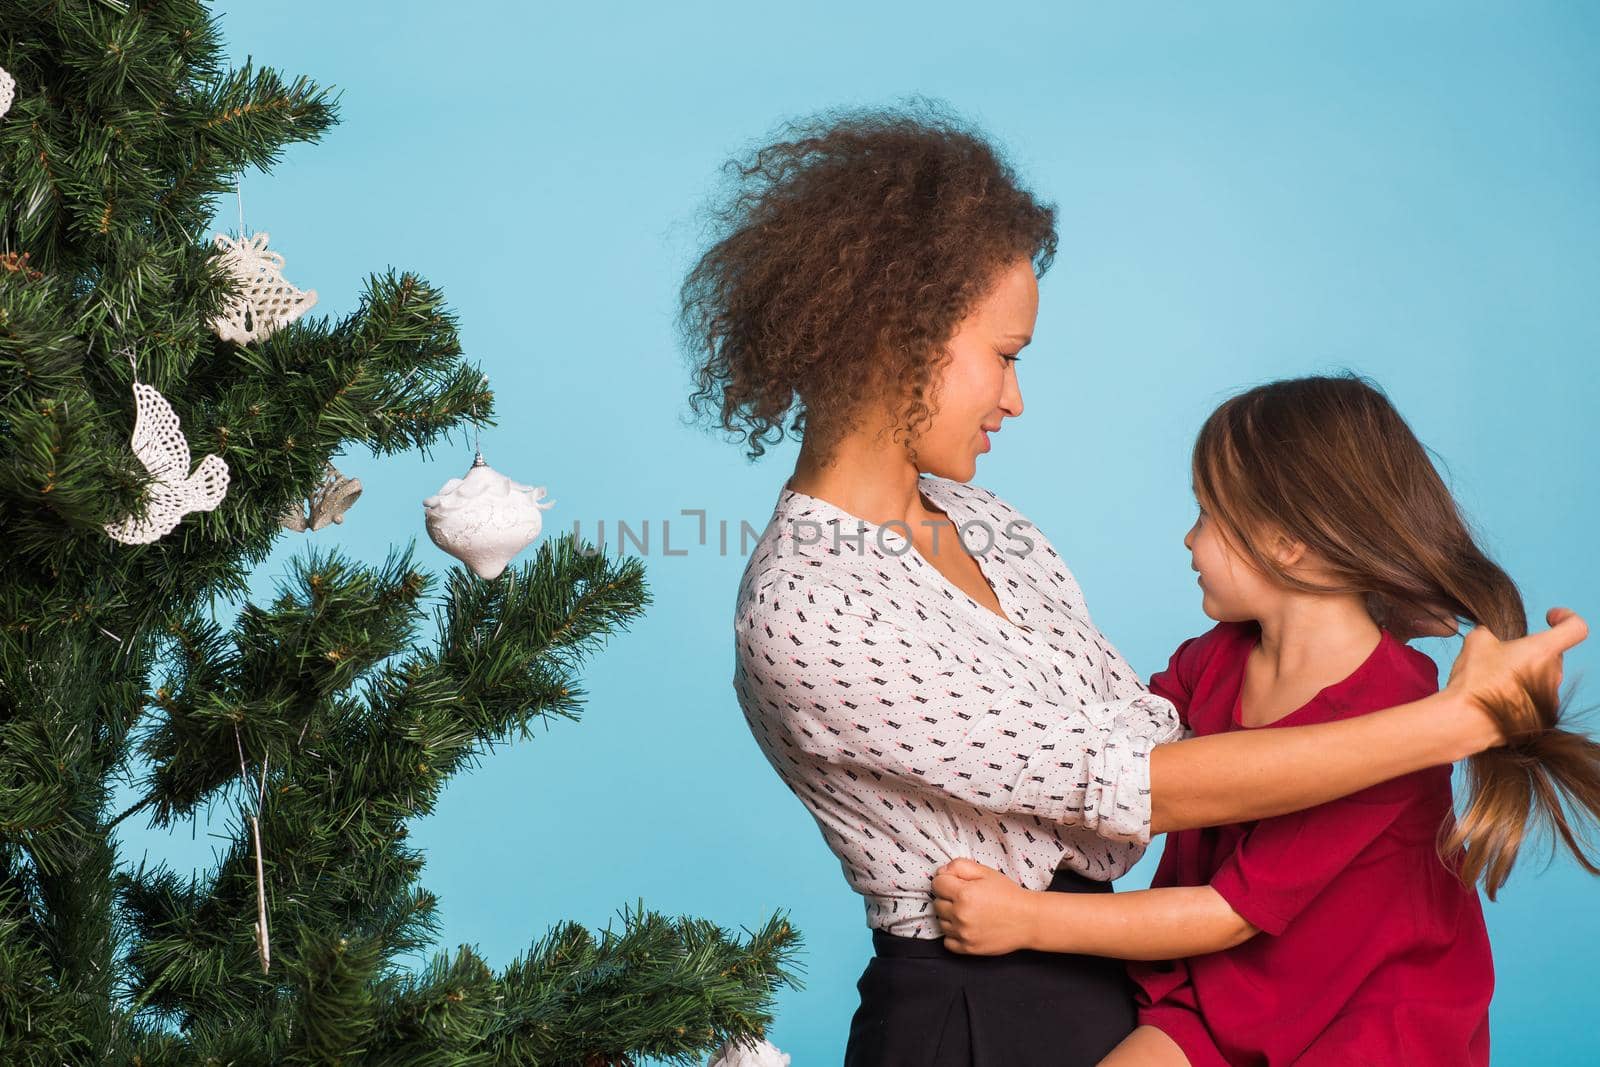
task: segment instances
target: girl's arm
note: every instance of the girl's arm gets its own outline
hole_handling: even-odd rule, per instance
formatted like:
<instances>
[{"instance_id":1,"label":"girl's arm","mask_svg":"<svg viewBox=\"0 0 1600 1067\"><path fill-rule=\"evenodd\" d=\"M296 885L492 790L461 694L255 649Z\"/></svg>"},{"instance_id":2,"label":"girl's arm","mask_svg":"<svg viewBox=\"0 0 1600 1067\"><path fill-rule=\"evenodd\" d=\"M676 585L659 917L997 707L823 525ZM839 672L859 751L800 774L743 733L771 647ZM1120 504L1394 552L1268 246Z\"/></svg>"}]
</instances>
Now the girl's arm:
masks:
<instances>
[{"instance_id":1,"label":"girl's arm","mask_svg":"<svg viewBox=\"0 0 1600 1067\"><path fill-rule=\"evenodd\" d=\"M963 857L943 866L933 880L934 906L948 948L958 952L986 955L1026 949L1093 955L1132 960L1167 960L1219 951L1242 943L1260 932L1211 887L1169 887L1117 893L1064 893L1027 890L992 868Z\"/></svg>"},{"instance_id":2,"label":"girl's arm","mask_svg":"<svg viewBox=\"0 0 1600 1067\"><path fill-rule=\"evenodd\" d=\"M1256 820L1319 805L1401 775L1465 758L1506 741L1481 703L1500 695L1509 702L1520 700L1532 707L1515 678L1561 677L1561 653L1582 641L1588 633L1583 620L1570 610L1557 608L1546 614L1552 629L1509 642L1500 642L1482 626L1467 633L1444 690L1420 700L1338 722L1211 735L1158 745L1150 753L1151 834Z\"/></svg>"},{"instance_id":3,"label":"girl's arm","mask_svg":"<svg viewBox=\"0 0 1600 1067\"><path fill-rule=\"evenodd\" d=\"M1217 952L1242 944L1260 932L1281 936L1304 910L1375 846L1422 794L1415 779L1397 779L1313 808L1261 820L1244 828L1223 860L1207 873L1203 885L1184 837L1170 838L1150 890L1113 893L1066 893L1026 890L1000 872L965 857L940 867L933 881L936 913L949 948L983 954L1020 948L1099 955L1127 960L1165 960Z\"/></svg>"},{"instance_id":4,"label":"girl's arm","mask_svg":"<svg viewBox=\"0 0 1600 1067\"><path fill-rule=\"evenodd\" d=\"M1209 886L1167 887L1116 893L1069 893L1029 892L1029 912L1034 931L1029 947L1045 951L1096 955L1129 960L1166 960L1218 952L1241 944L1261 932Z\"/></svg>"}]
</instances>

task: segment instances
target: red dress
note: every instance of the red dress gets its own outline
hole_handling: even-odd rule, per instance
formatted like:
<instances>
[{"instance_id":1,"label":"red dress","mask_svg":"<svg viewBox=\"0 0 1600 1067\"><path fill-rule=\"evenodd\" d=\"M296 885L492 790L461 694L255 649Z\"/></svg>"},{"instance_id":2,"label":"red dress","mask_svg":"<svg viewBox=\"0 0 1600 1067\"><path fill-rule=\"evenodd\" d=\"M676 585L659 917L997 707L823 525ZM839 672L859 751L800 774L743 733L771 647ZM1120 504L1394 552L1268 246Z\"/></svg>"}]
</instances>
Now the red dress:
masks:
<instances>
[{"instance_id":1,"label":"red dress","mask_svg":"<svg viewBox=\"0 0 1600 1067\"><path fill-rule=\"evenodd\" d=\"M1470 1067L1489 1063L1488 1008L1494 984L1489 942L1477 889L1463 886L1435 852L1436 834L1453 813L1449 766L1413 773L1305 811L1255 822L1170 833L1151 887L1209 885L1261 933L1231 949L1175 961L1130 963L1141 1023L1158 1027L1182 1047L1193 1067L1366 1066ZM1171 699L1197 736L1241 729L1239 707L1246 658L1259 639L1259 626L1253 623L1223 623L1180 646L1166 669L1151 679L1151 691ZM1343 719L1421 698L1438 690L1438 670L1430 659L1384 632L1376 649L1356 671L1265 729Z\"/></svg>"}]
</instances>

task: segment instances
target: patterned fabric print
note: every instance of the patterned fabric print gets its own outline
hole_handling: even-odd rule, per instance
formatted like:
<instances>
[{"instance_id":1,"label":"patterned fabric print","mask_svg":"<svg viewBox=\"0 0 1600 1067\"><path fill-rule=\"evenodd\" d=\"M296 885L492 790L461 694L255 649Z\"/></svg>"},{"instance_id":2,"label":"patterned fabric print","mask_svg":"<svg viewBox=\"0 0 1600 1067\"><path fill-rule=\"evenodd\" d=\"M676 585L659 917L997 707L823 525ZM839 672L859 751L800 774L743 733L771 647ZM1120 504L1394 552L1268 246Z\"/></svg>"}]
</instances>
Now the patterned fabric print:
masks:
<instances>
[{"instance_id":1,"label":"patterned fabric print","mask_svg":"<svg viewBox=\"0 0 1600 1067\"><path fill-rule=\"evenodd\" d=\"M931 876L938 866L957 856L972 856L1035 889L1047 887L1057 866L1109 881L1136 864L1149 840L1149 751L1184 734L1171 703L1148 693L1128 664L1092 625L1079 587L1047 540L1017 512L985 488L924 476L921 493L955 524L1007 615L1003 619L958 588L893 527L878 527L816 497L784 489L741 580L735 616L735 691L754 737L781 778L810 810L851 886L865 897L868 925L900 936L942 937L931 903Z\"/></svg>"}]
</instances>

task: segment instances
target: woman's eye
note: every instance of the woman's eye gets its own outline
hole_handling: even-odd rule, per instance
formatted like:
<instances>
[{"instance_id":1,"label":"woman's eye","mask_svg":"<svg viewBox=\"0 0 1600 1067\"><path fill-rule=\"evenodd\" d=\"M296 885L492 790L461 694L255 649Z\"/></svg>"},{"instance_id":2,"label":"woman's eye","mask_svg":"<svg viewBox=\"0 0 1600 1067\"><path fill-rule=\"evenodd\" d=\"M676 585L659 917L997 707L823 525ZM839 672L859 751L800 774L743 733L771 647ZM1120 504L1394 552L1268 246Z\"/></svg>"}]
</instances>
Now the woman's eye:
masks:
<instances>
[{"instance_id":1,"label":"woman's eye","mask_svg":"<svg viewBox=\"0 0 1600 1067\"><path fill-rule=\"evenodd\" d=\"M1012 363L1018 362L1020 357L1014 354L1000 353L1002 359L1006 360Z\"/></svg>"}]
</instances>

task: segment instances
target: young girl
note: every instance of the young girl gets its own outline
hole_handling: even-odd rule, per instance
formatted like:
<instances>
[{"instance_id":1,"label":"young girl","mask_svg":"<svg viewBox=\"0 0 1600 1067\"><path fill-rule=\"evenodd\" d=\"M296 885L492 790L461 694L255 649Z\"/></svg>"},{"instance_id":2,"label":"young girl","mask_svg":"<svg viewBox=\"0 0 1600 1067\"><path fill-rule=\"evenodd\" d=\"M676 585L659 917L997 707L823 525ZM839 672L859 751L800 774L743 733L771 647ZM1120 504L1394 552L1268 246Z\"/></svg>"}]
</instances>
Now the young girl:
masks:
<instances>
[{"instance_id":1,"label":"young girl","mask_svg":"<svg viewBox=\"0 0 1600 1067\"><path fill-rule=\"evenodd\" d=\"M1556 726L1560 714L1553 680L1529 681L1525 692L1490 710L1514 743L1471 759L1469 808L1455 820L1449 766L1430 768L1292 815L1170 834L1150 890L1089 896L1030 892L969 858L942 866L932 883L946 946L958 951L992 955L1022 948L1127 958L1139 1006L1139 1027L1101 1063L1125 1065L1487 1065L1493 968L1476 882L1482 877L1491 900L1507 876L1530 818L1544 819L1590 873L1600 873L1579 847L1562 811L1562 795L1581 817L1600 817L1600 744ZM1358 377L1281 380L1227 401L1205 424L1194 447L1193 478L1201 513L1185 538L1213 630L1184 642L1149 688L1172 701L1196 736L1330 721L1421 698L1438 689L1435 664L1388 633L1384 623L1403 614L1467 619L1506 640L1527 632L1518 588L1478 549L1421 445L1383 395Z\"/></svg>"}]
</instances>

